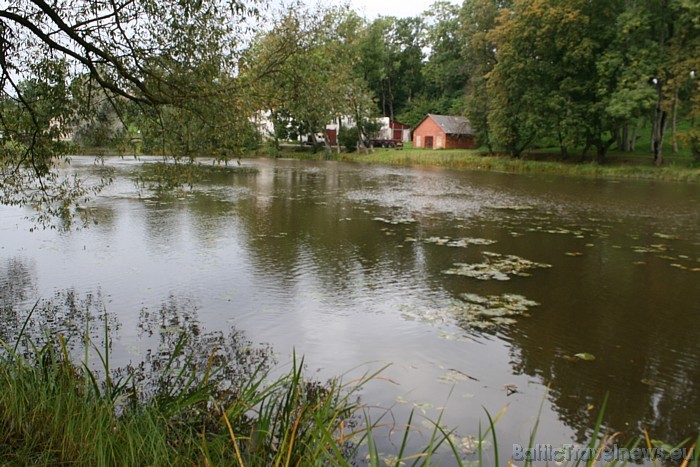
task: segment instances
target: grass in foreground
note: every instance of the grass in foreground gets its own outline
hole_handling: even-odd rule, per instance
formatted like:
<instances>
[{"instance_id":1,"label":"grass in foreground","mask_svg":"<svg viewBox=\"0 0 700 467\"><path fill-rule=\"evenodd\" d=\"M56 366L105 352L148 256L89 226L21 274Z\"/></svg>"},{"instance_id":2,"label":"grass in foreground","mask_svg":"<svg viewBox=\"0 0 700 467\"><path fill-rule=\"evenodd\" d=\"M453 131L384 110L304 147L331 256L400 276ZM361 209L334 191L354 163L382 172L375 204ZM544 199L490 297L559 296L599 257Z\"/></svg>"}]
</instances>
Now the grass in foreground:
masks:
<instances>
[{"instance_id":1,"label":"grass in foreground","mask_svg":"<svg viewBox=\"0 0 700 467\"><path fill-rule=\"evenodd\" d=\"M214 357L201 367L195 368L194 359L187 355L187 342L184 336L177 340L169 360L161 369L160 384L150 396L144 397L137 372L114 372L109 369L109 331L105 324L105 347L97 353L105 374L99 383L97 372L90 370L86 362L73 364L66 340L61 335L40 346L30 339L21 337L13 347L3 343L0 352L0 463L19 465L228 465L247 466L292 465L348 465L365 462L370 465L431 465L438 458L450 465L513 465L512 459L500 459L495 424L505 412L506 407L493 418L487 411L488 426L474 439L475 451L465 456L454 433L436 421L424 447L411 452L409 438L414 429L413 412L409 417L396 452L384 455L378 451L376 433L383 428L382 417L373 422L359 400L358 391L379 373L369 374L347 385L336 379L322 385L303 376L303 360L294 359L289 372L271 380L265 371L256 371L241 386L227 387L214 383L217 369ZM588 446L599 454L614 441L617 435L603 434L603 403ZM529 447L534 446L539 416L531 432ZM698 466L690 455L681 463L682 467ZM635 448L644 438L639 437L626 446ZM594 465L595 459L571 464ZM494 450L485 450L486 439L491 441ZM646 444L651 448L652 443L645 431Z\"/></svg>"}]
</instances>

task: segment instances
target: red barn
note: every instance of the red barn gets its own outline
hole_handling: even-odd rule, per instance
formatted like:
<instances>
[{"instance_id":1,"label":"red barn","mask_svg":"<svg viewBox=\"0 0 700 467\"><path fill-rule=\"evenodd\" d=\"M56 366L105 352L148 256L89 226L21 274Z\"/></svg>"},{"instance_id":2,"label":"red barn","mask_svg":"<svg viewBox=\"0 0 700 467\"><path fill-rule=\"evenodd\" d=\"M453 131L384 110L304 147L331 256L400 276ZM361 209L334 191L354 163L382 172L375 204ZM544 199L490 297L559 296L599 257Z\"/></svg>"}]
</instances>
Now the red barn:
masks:
<instances>
[{"instance_id":1,"label":"red barn","mask_svg":"<svg viewBox=\"0 0 700 467\"><path fill-rule=\"evenodd\" d=\"M474 135L473 131L467 118L459 116L448 116L428 114L416 127L413 133L413 148L440 149L470 149L478 147Z\"/></svg>"}]
</instances>

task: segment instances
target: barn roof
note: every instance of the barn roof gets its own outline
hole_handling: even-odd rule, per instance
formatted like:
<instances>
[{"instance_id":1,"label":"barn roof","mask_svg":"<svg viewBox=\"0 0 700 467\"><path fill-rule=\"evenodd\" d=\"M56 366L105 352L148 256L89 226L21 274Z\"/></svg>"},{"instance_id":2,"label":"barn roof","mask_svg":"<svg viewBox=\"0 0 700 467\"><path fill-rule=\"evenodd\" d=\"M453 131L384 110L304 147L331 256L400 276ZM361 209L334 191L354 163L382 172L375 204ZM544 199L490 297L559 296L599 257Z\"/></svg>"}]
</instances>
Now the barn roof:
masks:
<instances>
[{"instance_id":1,"label":"barn roof","mask_svg":"<svg viewBox=\"0 0 700 467\"><path fill-rule=\"evenodd\" d=\"M432 114L428 114L419 124L420 125L425 119L430 118L440 127L445 134L460 135L472 135L474 132L467 118L462 116L449 116Z\"/></svg>"}]
</instances>

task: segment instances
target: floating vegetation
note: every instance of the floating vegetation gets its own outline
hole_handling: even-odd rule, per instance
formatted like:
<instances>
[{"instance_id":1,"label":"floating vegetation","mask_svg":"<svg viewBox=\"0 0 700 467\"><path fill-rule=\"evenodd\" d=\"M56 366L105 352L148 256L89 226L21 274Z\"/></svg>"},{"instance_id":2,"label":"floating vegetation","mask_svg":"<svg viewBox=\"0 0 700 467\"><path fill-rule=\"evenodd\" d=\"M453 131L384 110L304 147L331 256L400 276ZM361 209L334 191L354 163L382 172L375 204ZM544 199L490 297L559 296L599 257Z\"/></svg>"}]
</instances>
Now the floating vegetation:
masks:
<instances>
[{"instance_id":1,"label":"floating vegetation","mask_svg":"<svg viewBox=\"0 0 700 467\"><path fill-rule=\"evenodd\" d=\"M456 319L460 327L464 329L488 329L498 326L508 326L518 323L514 318L520 316L528 316L527 312L531 307L538 306L539 303L517 294L509 294L485 296L474 294L461 294L459 299L453 300L450 305L443 309L433 310L420 310L404 308L402 315L403 319L427 322L433 324L443 324L452 323ZM469 340L468 338L445 334L444 338L452 340Z\"/></svg>"},{"instance_id":2,"label":"floating vegetation","mask_svg":"<svg viewBox=\"0 0 700 467\"><path fill-rule=\"evenodd\" d=\"M588 353L577 353L572 356L566 355L565 354L562 358L568 361L576 363L582 361L595 361L596 357L592 354Z\"/></svg>"},{"instance_id":3,"label":"floating vegetation","mask_svg":"<svg viewBox=\"0 0 700 467\"><path fill-rule=\"evenodd\" d=\"M254 236L257 238L283 238L287 237L288 233L284 232L281 232L277 234L258 234Z\"/></svg>"},{"instance_id":4,"label":"floating vegetation","mask_svg":"<svg viewBox=\"0 0 700 467\"><path fill-rule=\"evenodd\" d=\"M455 263L453 268L443 271L444 274L465 276L475 278L481 280L510 280L511 275L526 277L531 275L525 271L536 268L548 268L552 266L548 264L535 262L513 255L503 255L491 252L483 252L486 262L480 263Z\"/></svg>"},{"instance_id":5,"label":"floating vegetation","mask_svg":"<svg viewBox=\"0 0 700 467\"><path fill-rule=\"evenodd\" d=\"M437 378L438 382L446 384L453 384L470 380L475 381L479 381L478 379L471 376L461 371L454 369L450 369L445 373Z\"/></svg>"},{"instance_id":6,"label":"floating vegetation","mask_svg":"<svg viewBox=\"0 0 700 467\"><path fill-rule=\"evenodd\" d=\"M450 341L465 342L471 342L473 340L464 335L459 333L449 333L441 330L438 334L439 338Z\"/></svg>"},{"instance_id":7,"label":"floating vegetation","mask_svg":"<svg viewBox=\"0 0 700 467\"><path fill-rule=\"evenodd\" d=\"M696 267L691 268L691 267L683 265L679 263L674 263L669 265L672 267L677 268L682 270L686 270L692 272L700 272L700 268Z\"/></svg>"},{"instance_id":8,"label":"floating vegetation","mask_svg":"<svg viewBox=\"0 0 700 467\"><path fill-rule=\"evenodd\" d=\"M668 246L664 244L653 244L646 246L632 246L632 250L637 253L662 253L668 251Z\"/></svg>"},{"instance_id":9,"label":"floating vegetation","mask_svg":"<svg viewBox=\"0 0 700 467\"><path fill-rule=\"evenodd\" d=\"M426 403L414 403L413 405L416 409L420 410L423 414L424 415L426 415L428 410L430 410L434 409L434 405L430 403L424 402Z\"/></svg>"},{"instance_id":10,"label":"floating vegetation","mask_svg":"<svg viewBox=\"0 0 700 467\"><path fill-rule=\"evenodd\" d=\"M408 400L404 397L405 396L399 395L395 397L395 402L403 404L408 403Z\"/></svg>"},{"instance_id":11,"label":"floating vegetation","mask_svg":"<svg viewBox=\"0 0 700 467\"><path fill-rule=\"evenodd\" d=\"M677 240L680 238L678 237L673 235L661 233L655 232L657 233L653 233L653 236L659 238L669 240Z\"/></svg>"},{"instance_id":12,"label":"floating vegetation","mask_svg":"<svg viewBox=\"0 0 700 467\"><path fill-rule=\"evenodd\" d=\"M534 207L529 205L486 205L485 208L493 209L497 210L520 211L526 211L534 209Z\"/></svg>"},{"instance_id":13,"label":"floating vegetation","mask_svg":"<svg viewBox=\"0 0 700 467\"><path fill-rule=\"evenodd\" d=\"M388 219L381 217L374 217L372 220L392 225L407 224L415 223L417 221L410 217L399 217L392 219Z\"/></svg>"},{"instance_id":14,"label":"floating vegetation","mask_svg":"<svg viewBox=\"0 0 700 467\"><path fill-rule=\"evenodd\" d=\"M464 455L469 456L473 455L480 451L484 451L491 448L491 443L483 437L481 439L474 435L470 435L459 439L457 443L456 440L452 440L454 445L458 445L459 449Z\"/></svg>"},{"instance_id":15,"label":"floating vegetation","mask_svg":"<svg viewBox=\"0 0 700 467\"><path fill-rule=\"evenodd\" d=\"M565 252L566 257L567 256L576 257L583 256L583 253L581 252Z\"/></svg>"},{"instance_id":16,"label":"floating vegetation","mask_svg":"<svg viewBox=\"0 0 700 467\"><path fill-rule=\"evenodd\" d=\"M579 238L584 238L584 232L580 230L574 230L566 229L561 227L551 228L538 227L528 228L528 232L539 232L552 234L573 235Z\"/></svg>"},{"instance_id":17,"label":"floating vegetation","mask_svg":"<svg viewBox=\"0 0 700 467\"><path fill-rule=\"evenodd\" d=\"M473 238L469 237L465 238L435 237L428 237L430 238L424 239L424 243L435 244L440 246L444 246L464 248L468 247L470 245L490 245L497 242L494 240L479 238Z\"/></svg>"}]
</instances>

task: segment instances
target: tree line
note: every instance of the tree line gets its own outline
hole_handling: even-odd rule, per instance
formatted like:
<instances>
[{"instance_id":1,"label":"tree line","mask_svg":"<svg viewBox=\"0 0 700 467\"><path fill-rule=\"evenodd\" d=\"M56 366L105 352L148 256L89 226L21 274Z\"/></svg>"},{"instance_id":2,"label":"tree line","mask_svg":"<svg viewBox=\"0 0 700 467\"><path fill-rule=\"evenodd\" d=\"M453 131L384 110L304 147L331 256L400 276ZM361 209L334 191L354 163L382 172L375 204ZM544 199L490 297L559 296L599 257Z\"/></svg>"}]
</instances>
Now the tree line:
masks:
<instances>
[{"instance_id":1,"label":"tree line","mask_svg":"<svg viewBox=\"0 0 700 467\"><path fill-rule=\"evenodd\" d=\"M319 131L323 124L342 112L359 118L358 103L349 99L363 95L375 105L365 105L364 112L387 116L414 127L427 113L468 115L480 143L491 152L505 153L515 158L539 148L555 148L564 157L576 152L603 164L611 147L624 152L634 152L643 132L650 154L657 166L664 162L663 146L669 139L674 153L682 146L700 160L700 3L694 0L531 0L518 2L498 0L465 0L461 5L439 1L418 17L400 18L385 16L367 22L350 10L328 10L324 18L313 18L319 35L307 31L306 37L319 42L296 58L286 75L290 81L273 81L272 88L282 89L282 100L271 107L289 110L284 115L309 124L304 130ZM260 37L260 50L281 31L276 28ZM352 79L351 92L337 88ZM314 118L306 115L304 108L320 113ZM327 103L327 109L313 104Z\"/></svg>"},{"instance_id":2,"label":"tree line","mask_svg":"<svg viewBox=\"0 0 700 467\"><path fill-rule=\"evenodd\" d=\"M85 189L52 178L55 159L71 150L60 138L70 131L85 144L139 139L146 152L189 158L206 155L225 161L260 143L258 121L263 118L272 122L274 142L292 135L320 133L327 123L344 116L358 122L356 138L360 143L371 129L371 117L383 115L409 125L416 125L427 113L467 115L483 148L519 158L525 151L556 147L563 156L578 151L604 163L608 150L634 151L641 131L649 131L649 150L656 164L662 164L664 143L670 138L673 148L686 147L700 160L700 80L700 4L695 0L466 0L460 5L439 0L418 17L400 18L385 15L369 21L347 7L307 7L301 4L278 10L263 1L189 0L78 0L71 2L17 0L0 8L0 129L2 140L0 194L4 203L43 205L57 210L86 194Z\"/></svg>"}]
</instances>

